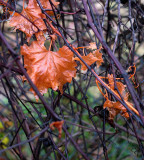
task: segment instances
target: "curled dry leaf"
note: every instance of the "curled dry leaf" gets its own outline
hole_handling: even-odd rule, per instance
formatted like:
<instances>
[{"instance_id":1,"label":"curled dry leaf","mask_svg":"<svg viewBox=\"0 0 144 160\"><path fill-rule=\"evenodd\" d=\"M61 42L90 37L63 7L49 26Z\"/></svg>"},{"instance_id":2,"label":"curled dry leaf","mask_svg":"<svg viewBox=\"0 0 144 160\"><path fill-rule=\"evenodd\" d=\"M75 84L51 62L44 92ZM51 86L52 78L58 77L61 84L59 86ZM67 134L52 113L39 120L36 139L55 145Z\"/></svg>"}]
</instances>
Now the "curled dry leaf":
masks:
<instances>
[{"instance_id":1,"label":"curled dry leaf","mask_svg":"<svg viewBox=\"0 0 144 160\"><path fill-rule=\"evenodd\" d=\"M24 65L27 70L28 73L34 84L36 85L40 92L42 94L46 93L48 88L53 88L51 89L55 90L59 89L62 94L63 92L63 85L68 82L70 83L73 77L77 76L76 75L76 64L74 60L73 62L73 53L68 47L64 46L57 51L58 52L49 51L43 46L45 45L39 45L38 41L33 41L31 45L29 46L25 45L21 47L21 53L24 57ZM35 92L32 90L31 88L32 92Z\"/></svg>"},{"instance_id":2,"label":"curled dry leaf","mask_svg":"<svg viewBox=\"0 0 144 160\"><path fill-rule=\"evenodd\" d=\"M93 55L99 60L96 61L97 67L102 66L100 65L104 62L102 57L102 53L100 53L100 51L102 48L101 46L100 48L94 51L93 50Z\"/></svg>"},{"instance_id":3,"label":"curled dry leaf","mask_svg":"<svg viewBox=\"0 0 144 160\"><path fill-rule=\"evenodd\" d=\"M116 117L114 116L116 116L120 113L123 117L128 118L129 118L129 114L128 114L126 109L118 100L117 102L111 101L108 99L107 99L104 104L103 107L103 108L107 108L109 112L109 119L112 120Z\"/></svg>"},{"instance_id":4,"label":"curled dry leaf","mask_svg":"<svg viewBox=\"0 0 144 160\"><path fill-rule=\"evenodd\" d=\"M93 52L95 53L90 53L86 56L81 56L81 57L88 65L92 65L95 61L98 67L99 67L103 61L102 57L102 53L98 52ZM83 62L77 57L75 57L74 60L80 61L81 65L82 63L82 68L80 69L85 70L87 69L87 68Z\"/></svg>"},{"instance_id":5,"label":"curled dry leaf","mask_svg":"<svg viewBox=\"0 0 144 160\"><path fill-rule=\"evenodd\" d=\"M43 20L45 17L44 13L43 15L40 8L36 0L29 0L28 6L21 12L22 15L15 13L13 17L12 17L10 21L10 25L16 29L18 29L25 33L27 38L28 43L32 35L38 32L38 28L41 32L42 31L47 29L45 24ZM44 8L50 10L46 12L50 15L50 16L54 14L53 13L51 5L49 1L50 0L44 1L46 0L40 0L41 3ZM54 6L57 7L59 3L60 2L56 2L53 0L51 0ZM38 36L40 35L38 33L36 37L38 41L40 39L41 39L42 35L41 33L39 38ZM44 35L43 38L44 40Z\"/></svg>"},{"instance_id":6,"label":"curled dry leaf","mask_svg":"<svg viewBox=\"0 0 144 160\"><path fill-rule=\"evenodd\" d=\"M38 31L38 29L43 30L47 29L46 28L45 23L43 21L44 15L42 13L40 8L37 4L36 0L29 0L28 6L24 9L23 10L21 13L23 15L21 15L17 13L15 13L13 17L12 17L10 21L10 25L16 29L18 29L25 33L27 37L27 41L29 41L32 35ZM38 28L34 27L37 26ZM35 25L35 26L33 25L34 23Z\"/></svg>"},{"instance_id":7,"label":"curled dry leaf","mask_svg":"<svg viewBox=\"0 0 144 160\"><path fill-rule=\"evenodd\" d=\"M81 56L81 57L88 65L92 65L94 62L98 60L96 57L94 57L92 53L90 53L86 56ZM80 69L85 70L87 69L87 68L83 62L77 57L75 57L74 60L80 61L81 65L82 63L82 68Z\"/></svg>"},{"instance_id":8,"label":"curled dry leaf","mask_svg":"<svg viewBox=\"0 0 144 160\"><path fill-rule=\"evenodd\" d=\"M109 85L111 89L115 90L114 81L114 79L113 74L108 74L108 79ZM125 85L123 83L119 82L116 81L116 84L118 89L121 95L122 94L123 94L125 90Z\"/></svg>"},{"instance_id":9,"label":"curled dry leaf","mask_svg":"<svg viewBox=\"0 0 144 160\"><path fill-rule=\"evenodd\" d=\"M113 120L117 114L118 116L119 112L123 117L128 118L129 118L129 114L127 113L127 109L118 101L115 102L108 99L107 99L104 104L103 107L103 108L107 108L109 112L109 119L112 119ZM125 85L123 83L119 82L116 81L116 84L118 89L124 100L126 104L133 107L133 104L129 102L128 103L128 98L129 94L125 92ZM113 90L115 90L116 93L118 93L115 89L114 82L114 78L112 74L110 74L112 75L108 74L108 79L110 88Z\"/></svg>"},{"instance_id":10,"label":"curled dry leaf","mask_svg":"<svg viewBox=\"0 0 144 160\"><path fill-rule=\"evenodd\" d=\"M54 130L54 128L57 128L59 132L59 138L61 138L62 132L62 128L64 121L55 121L57 122L52 122L50 125L51 130Z\"/></svg>"}]
</instances>

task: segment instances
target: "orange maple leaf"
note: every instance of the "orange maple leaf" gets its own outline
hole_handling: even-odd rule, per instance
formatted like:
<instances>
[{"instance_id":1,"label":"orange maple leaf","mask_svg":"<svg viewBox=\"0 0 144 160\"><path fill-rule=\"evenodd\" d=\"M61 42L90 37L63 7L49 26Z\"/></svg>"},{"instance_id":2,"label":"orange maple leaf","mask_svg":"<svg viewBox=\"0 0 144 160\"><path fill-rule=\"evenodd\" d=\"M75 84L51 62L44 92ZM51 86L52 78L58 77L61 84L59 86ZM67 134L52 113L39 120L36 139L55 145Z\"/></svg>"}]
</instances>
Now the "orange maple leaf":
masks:
<instances>
[{"instance_id":1,"label":"orange maple leaf","mask_svg":"<svg viewBox=\"0 0 144 160\"><path fill-rule=\"evenodd\" d=\"M94 58L94 55L91 53L90 53L86 56L81 56L81 57L88 65L92 65L94 62L98 60L95 56ZM82 66L81 70L86 70L87 68L83 62L77 57L75 57L74 60L81 61L79 62L83 65Z\"/></svg>"},{"instance_id":2,"label":"orange maple leaf","mask_svg":"<svg viewBox=\"0 0 144 160\"><path fill-rule=\"evenodd\" d=\"M118 116L119 112L123 117L128 118L129 118L129 113L128 115L127 110L118 100L117 102L111 101L108 99L107 99L104 104L103 107L103 108L107 108L109 112L109 119L112 119L113 120L117 114ZM128 103L130 103L129 101Z\"/></svg>"},{"instance_id":3,"label":"orange maple leaf","mask_svg":"<svg viewBox=\"0 0 144 160\"><path fill-rule=\"evenodd\" d=\"M99 60L96 61L97 67L102 66L100 65L104 62L102 57L102 53L100 53L100 51L102 48L101 46L100 48L94 51L93 50L93 55Z\"/></svg>"},{"instance_id":4,"label":"orange maple leaf","mask_svg":"<svg viewBox=\"0 0 144 160\"><path fill-rule=\"evenodd\" d=\"M41 11L41 10L36 1L37 0L29 0L28 6L24 9L23 10L21 13L23 15L21 15L17 13L15 13L13 17L12 17L10 21L10 25L16 29L18 29L22 31L26 34L27 38L27 41L29 41L32 35L38 31L38 29L30 22L32 22L41 30L45 30L46 28L44 21L43 23L43 18L44 16Z\"/></svg>"},{"instance_id":5,"label":"orange maple leaf","mask_svg":"<svg viewBox=\"0 0 144 160\"><path fill-rule=\"evenodd\" d=\"M61 138L62 132L62 128L64 121L55 121L57 122L52 122L50 125L51 130L54 130L54 127L58 129L59 133L59 138Z\"/></svg>"},{"instance_id":6,"label":"orange maple leaf","mask_svg":"<svg viewBox=\"0 0 144 160\"><path fill-rule=\"evenodd\" d=\"M109 112L109 116L108 119L110 120L114 120L115 116L119 114L120 112L120 110L113 107L113 104L116 102L113 102L108 99L107 99L104 104L103 106L104 110L106 107Z\"/></svg>"},{"instance_id":7,"label":"orange maple leaf","mask_svg":"<svg viewBox=\"0 0 144 160\"><path fill-rule=\"evenodd\" d=\"M40 92L42 94L46 93L48 88L53 88L51 89L55 90L59 89L62 94L63 92L62 88L64 84L68 82L70 83L73 77L77 76L76 75L76 64L74 60L73 62L73 53L68 47L64 46L57 51L58 52L49 51L43 46L45 45L39 45L38 41L33 41L31 45L29 46L25 45L21 47L21 54L24 55L24 65L27 70L28 73L34 84L36 85Z\"/></svg>"},{"instance_id":8,"label":"orange maple leaf","mask_svg":"<svg viewBox=\"0 0 144 160\"><path fill-rule=\"evenodd\" d=\"M127 113L127 109L118 101L114 102L116 101L112 101L108 99L107 99L104 104L103 107L103 108L107 108L109 112L109 118L113 120L116 115L120 113L123 117L128 118L129 118L129 114ZM125 85L123 83L119 82L116 81L116 84L118 89L120 93L123 97L124 100L127 105L133 107L133 104L129 102L128 103L128 98L129 94L125 92ZM112 75L108 74L108 78L110 89L111 89L116 92L115 93L119 94L118 93L115 89L114 82L114 78L112 74L110 74Z\"/></svg>"},{"instance_id":9,"label":"orange maple leaf","mask_svg":"<svg viewBox=\"0 0 144 160\"><path fill-rule=\"evenodd\" d=\"M94 53L90 53L86 56L81 56L81 57L88 65L92 65L95 61L97 63L98 67L100 66L103 61L102 57L102 53L97 53L99 52L96 53L92 54ZM86 70L87 68L83 62L77 57L75 57L74 60L81 61L79 62L83 65L82 66L81 70Z\"/></svg>"},{"instance_id":10,"label":"orange maple leaf","mask_svg":"<svg viewBox=\"0 0 144 160\"><path fill-rule=\"evenodd\" d=\"M108 74L108 79L110 88L114 90L115 90L114 79L113 74ZM123 83L119 82L116 81L116 84L118 89L121 95L122 94L123 94L125 90L125 85ZM117 91L116 90L116 92L117 92Z\"/></svg>"}]
</instances>

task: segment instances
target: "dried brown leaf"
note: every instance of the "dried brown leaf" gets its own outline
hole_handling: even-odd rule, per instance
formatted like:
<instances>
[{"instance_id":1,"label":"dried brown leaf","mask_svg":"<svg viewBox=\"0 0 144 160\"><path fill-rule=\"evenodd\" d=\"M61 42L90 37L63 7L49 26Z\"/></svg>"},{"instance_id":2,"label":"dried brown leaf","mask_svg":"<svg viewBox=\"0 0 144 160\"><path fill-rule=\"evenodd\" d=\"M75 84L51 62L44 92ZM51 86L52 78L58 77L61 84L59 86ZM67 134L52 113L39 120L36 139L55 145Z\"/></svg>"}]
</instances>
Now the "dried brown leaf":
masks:
<instances>
[{"instance_id":1,"label":"dried brown leaf","mask_svg":"<svg viewBox=\"0 0 144 160\"><path fill-rule=\"evenodd\" d=\"M62 94L63 92L62 88L64 84L68 82L70 83L73 77L77 76L76 75L76 65L75 61L72 60L73 56L73 53L68 47L64 46L57 51L58 52L48 51L44 46L40 45L37 41L35 41L29 46L25 45L21 47L21 54L24 55L24 65L27 70L28 73L34 84L36 85L40 92L42 94L46 93L48 88L53 88L51 89L55 90L59 89Z\"/></svg>"}]
</instances>

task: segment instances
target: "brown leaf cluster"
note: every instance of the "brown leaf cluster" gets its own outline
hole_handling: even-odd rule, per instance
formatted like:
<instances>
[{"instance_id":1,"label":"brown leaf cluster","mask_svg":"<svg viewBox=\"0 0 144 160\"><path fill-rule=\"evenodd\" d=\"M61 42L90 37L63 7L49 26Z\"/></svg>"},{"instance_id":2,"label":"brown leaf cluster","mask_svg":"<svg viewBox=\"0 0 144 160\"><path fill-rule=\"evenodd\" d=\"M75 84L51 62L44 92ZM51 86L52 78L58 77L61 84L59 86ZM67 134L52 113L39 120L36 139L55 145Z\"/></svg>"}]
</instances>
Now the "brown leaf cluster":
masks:
<instances>
[{"instance_id":1,"label":"brown leaf cluster","mask_svg":"<svg viewBox=\"0 0 144 160\"><path fill-rule=\"evenodd\" d=\"M108 99L107 99L104 104L103 107L103 108L107 108L109 112L109 119L113 119L112 120L114 119L116 115L121 114L123 117L128 118L129 118L129 114L127 113L127 109L118 101L112 101ZM133 104L129 102L128 102L128 98L129 94L127 93L126 93L124 84L120 82L116 81L116 85L118 90L119 90L119 92L122 96L124 100L124 101L128 103L132 106L133 106ZM110 74L112 75L108 74L108 79L109 85L111 89L118 93L116 89L115 88L114 82L114 78L112 74Z\"/></svg>"},{"instance_id":2,"label":"brown leaf cluster","mask_svg":"<svg viewBox=\"0 0 144 160\"><path fill-rule=\"evenodd\" d=\"M28 43L32 35L37 33L40 31L45 31L47 29L45 24L43 20L44 18L45 20L45 15L42 13L40 8L36 0L29 0L28 6L20 13L22 14L16 13L15 13L13 17L12 17L10 21L10 25L16 29L18 29L25 33L27 38ZM50 2L49 1L41 0L40 1L42 5L45 9L49 10L51 10L46 12L50 15L53 15L53 13ZM56 8L59 3L60 2L54 2L56 1L52 0L52 2L55 6ZM36 35L37 39L37 40L41 39L38 34ZM41 35L42 37L42 34Z\"/></svg>"},{"instance_id":3,"label":"brown leaf cluster","mask_svg":"<svg viewBox=\"0 0 144 160\"><path fill-rule=\"evenodd\" d=\"M28 5L25 9L23 6L23 10L20 14L16 12L10 21L10 25L20 30L26 34L27 40L29 42L32 35L35 35L37 41L33 41L29 46L25 44L21 48L21 53L24 57L24 66L32 81L36 86L39 90L42 95L47 92L48 88L55 90L59 89L62 94L63 92L63 85L68 82L70 83L72 80L72 78L76 76L76 67L77 65L75 61L80 59L73 57L73 53L68 47L64 46L57 51L51 51L51 47L55 42L58 34L61 38L61 35L58 30L54 27L50 21L46 20L47 23L53 34L48 34L51 39L50 43L49 50L46 49L44 45L45 40L44 33L48 30L43 20L47 18L42 12L36 0L29 0ZM95 62L96 62L99 67L103 61L102 56L103 55L99 52L100 48L97 52L96 50L97 48L95 42L91 42L87 49L95 50L91 53L86 56L81 56L86 62L89 66ZM53 17L54 13L53 12L59 4L59 2L55 2L55 0L51 0L51 4L49 0L45 1L46 0L39 0L43 8L46 9L46 13ZM82 70L87 70L86 66L82 63ZM30 89L35 95L37 100L38 98L34 91Z\"/></svg>"}]
</instances>

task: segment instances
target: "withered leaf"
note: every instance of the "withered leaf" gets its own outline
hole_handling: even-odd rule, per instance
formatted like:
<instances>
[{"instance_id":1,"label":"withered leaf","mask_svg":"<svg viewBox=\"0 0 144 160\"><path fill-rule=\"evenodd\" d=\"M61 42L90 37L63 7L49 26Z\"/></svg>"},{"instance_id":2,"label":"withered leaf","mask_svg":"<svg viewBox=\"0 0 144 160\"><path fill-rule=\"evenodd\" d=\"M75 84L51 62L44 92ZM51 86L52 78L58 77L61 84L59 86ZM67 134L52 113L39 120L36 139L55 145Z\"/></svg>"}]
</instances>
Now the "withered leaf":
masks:
<instances>
[{"instance_id":1,"label":"withered leaf","mask_svg":"<svg viewBox=\"0 0 144 160\"><path fill-rule=\"evenodd\" d=\"M81 56L81 57L88 65L92 65L95 61L96 62L100 61L100 59L96 57L91 53L90 53L86 56ZM87 68L83 62L77 57L75 57L74 60L81 61L79 62L83 65L82 66L81 70L86 70Z\"/></svg>"},{"instance_id":2,"label":"withered leaf","mask_svg":"<svg viewBox=\"0 0 144 160\"><path fill-rule=\"evenodd\" d=\"M28 43L32 35L38 31L38 29L43 30L47 29L46 28L45 24L43 20L44 16L41 11L41 10L36 1L37 0L29 0L28 6L24 9L23 10L21 13L23 15L21 15L17 13L15 13L13 17L12 17L10 21L10 25L16 29L18 29L25 33L27 37L27 39ZM34 24L38 27L36 27L32 24Z\"/></svg>"},{"instance_id":3,"label":"withered leaf","mask_svg":"<svg viewBox=\"0 0 144 160\"><path fill-rule=\"evenodd\" d=\"M110 88L114 90L115 89L114 80L113 74L108 74L108 79ZM117 88L122 96L123 92L124 94L125 89L125 85L123 83L116 81Z\"/></svg>"},{"instance_id":4,"label":"withered leaf","mask_svg":"<svg viewBox=\"0 0 144 160\"><path fill-rule=\"evenodd\" d=\"M109 119L112 119L113 120L117 114L118 116L119 112L123 117L128 118L129 118L129 113L128 115L127 110L118 100L117 102L111 101L108 99L107 99L104 104L103 107L103 108L107 108L109 112Z\"/></svg>"},{"instance_id":5,"label":"withered leaf","mask_svg":"<svg viewBox=\"0 0 144 160\"><path fill-rule=\"evenodd\" d=\"M21 47L21 53L24 57L24 65L27 70L28 73L34 84L36 85L40 92L42 94L46 93L48 88L53 88L51 89L55 90L59 89L62 94L63 92L62 88L64 84L68 82L70 83L72 79L72 77L76 77L76 64L74 60L73 62L73 53L68 47L64 46L57 51L58 52L49 51L43 46L45 45L39 45L38 41L33 41L31 45L29 46L25 45Z\"/></svg>"},{"instance_id":6,"label":"withered leaf","mask_svg":"<svg viewBox=\"0 0 144 160\"><path fill-rule=\"evenodd\" d=\"M128 118L129 118L129 115L126 108L118 101L112 101L108 99L107 99L104 104L103 107L103 108L107 108L109 112L109 116L110 116L109 118L113 120L116 115L120 113L123 117ZM125 85L123 83L116 81L116 83L117 87L125 102L125 104L126 102L128 106L129 105L133 107L133 104L129 102L128 103L128 98L129 94L125 92ZM108 74L108 79L110 88L113 90L115 90L116 93L118 93L115 89L114 83L114 79L113 74Z\"/></svg>"},{"instance_id":7,"label":"withered leaf","mask_svg":"<svg viewBox=\"0 0 144 160\"><path fill-rule=\"evenodd\" d=\"M100 51L102 48L101 46L100 48L94 51L93 50L93 55L99 60L96 61L97 67L102 66L100 65L104 62L102 57L102 53L100 53Z\"/></svg>"}]
</instances>

